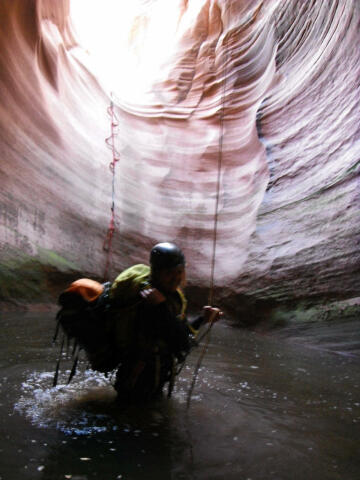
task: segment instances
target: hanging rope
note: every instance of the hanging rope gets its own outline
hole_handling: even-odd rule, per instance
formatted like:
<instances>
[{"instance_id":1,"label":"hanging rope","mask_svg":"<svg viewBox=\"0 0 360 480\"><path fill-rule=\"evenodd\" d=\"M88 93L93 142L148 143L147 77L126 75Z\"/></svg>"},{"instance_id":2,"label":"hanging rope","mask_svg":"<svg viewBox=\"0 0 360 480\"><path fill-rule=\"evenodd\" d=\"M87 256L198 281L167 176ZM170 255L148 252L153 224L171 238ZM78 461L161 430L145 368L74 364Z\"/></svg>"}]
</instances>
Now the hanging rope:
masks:
<instances>
[{"instance_id":1,"label":"hanging rope","mask_svg":"<svg viewBox=\"0 0 360 480\"><path fill-rule=\"evenodd\" d=\"M105 142L112 152L112 160L109 166L112 176L112 192L111 215L108 230L103 245L103 250L107 252L105 268L103 277L105 282L108 278L109 268L111 263L112 253L112 242L115 230L115 170L117 162L120 160L120 155L115 146L115 140L118 134L118 127L119 123L114 110L113 96L111 93L111 99L110 106L106 109L111 122L111 133L109 137L105 139Z\"/></svg>"},{"instance_id":2,"label":"hanging rope","mask_svg":"<svg viewBox=\"0 0 360 480\"><path fill-rule=\"evenodd\" d=\"M213 305L214 297L214 281L215 273L216 251L217 240L219 209L220 190L221 180L223 148L224 126L224 109L225 105L226 85L226 65L224 65L224 77L222 97L222 107L220 111L220 123L219 146L219 151L217 169L217 173L216 196L214 217L213 240L212 251L210 280L208 300L208 305Z\"/></svg>"},{"instance_id":3,"label":"hanging rope","mask_svg":"<svg viewBox=\"0 0 360 480\"><path fill-rule=\"evenodd\" d=\"M223 148L224 126L224 113L225 107L227 64L227 52L225 48L224 72L224 76L221 105L220 116L219 150L217 168L217 174L216 195L214 217L213 240L212 249L211 268L209 290L208 301L208 305L212 307L214 300L214 282L215 274L216 252L218 225L220 191L222 167ZM209 320L208 326L202 338L206 337L206 341L203 347L195 367L191 385L187 397L187 410L190 406L191 398L201 364L209 345L210 339L210 333L217 315L217 312L213 312Z\"/></svg>"}]
</instances>

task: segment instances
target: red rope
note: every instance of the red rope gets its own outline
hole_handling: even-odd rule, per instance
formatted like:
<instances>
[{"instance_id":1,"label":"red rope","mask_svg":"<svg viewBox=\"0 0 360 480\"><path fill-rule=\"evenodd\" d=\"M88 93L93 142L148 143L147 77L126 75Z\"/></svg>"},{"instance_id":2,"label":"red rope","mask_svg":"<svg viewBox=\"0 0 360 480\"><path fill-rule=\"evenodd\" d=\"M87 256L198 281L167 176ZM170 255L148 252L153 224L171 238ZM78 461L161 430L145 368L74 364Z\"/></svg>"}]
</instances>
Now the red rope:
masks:
<instances>
[{"instance_id":1,"label":"red rope","mask_svg":"<svg viewBox=\"0 0 360 480\"><path fill-rule=\"evenodd\" d=\"M112 152L112 160L109 165L110 170L112 174L112 193L111 216L109 225L103 245L103 250L107 252L104 274L104 280L107 280L112 257L112 243L115 231L115 172L116 164L120 159L120 155L116 149L115 142L118 132L118 127L119 123L115 113L113 101L111 99L110 105L107 109L108 116L110 117L111 123L111 131L110 136L105 139L105 142Z\"/></svg>"},{"instance_id":2,"label":"red rope","mask_svg":"<svg viewBox=\"0 0 360 480\"><path fill-rule=\"evenodd\" d=\"M110 105L107 109L108 116L110 117L111 123L111 132L110 136L105 139L105 142L112 151L113 159L109 166L112 173L115 174L115 167L116 163L120 160L120 155L116 149L115 144L115 139L118 133L118 127L119 123L114 110L114 105L112 99Z\"/></svg>"}]
</instances>

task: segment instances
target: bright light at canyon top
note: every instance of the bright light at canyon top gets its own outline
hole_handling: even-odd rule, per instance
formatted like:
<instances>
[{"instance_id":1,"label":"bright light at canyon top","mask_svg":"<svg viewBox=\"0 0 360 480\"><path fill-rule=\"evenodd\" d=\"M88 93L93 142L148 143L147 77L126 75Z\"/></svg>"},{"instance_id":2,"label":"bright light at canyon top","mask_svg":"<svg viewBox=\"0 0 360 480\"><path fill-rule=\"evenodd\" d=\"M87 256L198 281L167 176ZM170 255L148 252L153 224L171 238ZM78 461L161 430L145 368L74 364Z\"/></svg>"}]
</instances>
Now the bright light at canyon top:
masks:
<instances>
[{"instance_id":1,"label":"bright light at canyon top","mask_svg":"<svg viewBox=\"0 0 360 480\"><path fill-rule=\"evenodd\" d=\"M71 0L71 18L80 46L88 53L85 61L90 63L92 70L96 72L99 80L108 92L114 92L118 97L130 102L146 104L156 92L154 86L165 77L170 66L169 59L175 45L182 0Z\"/></svg>"}]
</instances>

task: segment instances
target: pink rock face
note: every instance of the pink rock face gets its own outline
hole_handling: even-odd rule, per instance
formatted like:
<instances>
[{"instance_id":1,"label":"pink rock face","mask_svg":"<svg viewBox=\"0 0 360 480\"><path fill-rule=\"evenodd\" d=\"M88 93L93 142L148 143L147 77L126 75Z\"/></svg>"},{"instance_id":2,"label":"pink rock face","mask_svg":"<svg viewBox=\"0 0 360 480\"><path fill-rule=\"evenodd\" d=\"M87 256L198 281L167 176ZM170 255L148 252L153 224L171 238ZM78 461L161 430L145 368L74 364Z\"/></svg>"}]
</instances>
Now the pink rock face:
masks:
<instances>
[{"instance_id":1,"label":"pink rock face","mask_svg":"<svg viewBox=\"0 0 360 480\"><path fill-rule=\"evenodd\" d=\"M218 300L243 310L241 304L289 302L308 298L327 299L359 296L359 137L358 114L360 66L359 31L360 9L356 1L305 2L298 0L249 1L211 0L167 2L136 2L108 13L104 9L119 2L105 2L97 12L89 1L2 0L0 10L1 164L1 213L0 234L4 285L36 261L42 270L102 277L109 257L103 246L111 215L112 194L111 151L104 142L111 132L108 111L111 89L118 123L115 147L121 156L115 167L115 224L109 278L134 262L147 262L149 248L159 241L176 241L187 256L189 285L207 289L210 281L216 213L215 283ZM98 34L99 41L93 43L94 53L88 55L86 41ZM15 294L2 286L2 298L9 298ZM83 21L92 17L88 37ZM31 284L31 275L23 279L24 290ZM95 49L107 40L103 50Z\"/></svg>"}]
</instances>

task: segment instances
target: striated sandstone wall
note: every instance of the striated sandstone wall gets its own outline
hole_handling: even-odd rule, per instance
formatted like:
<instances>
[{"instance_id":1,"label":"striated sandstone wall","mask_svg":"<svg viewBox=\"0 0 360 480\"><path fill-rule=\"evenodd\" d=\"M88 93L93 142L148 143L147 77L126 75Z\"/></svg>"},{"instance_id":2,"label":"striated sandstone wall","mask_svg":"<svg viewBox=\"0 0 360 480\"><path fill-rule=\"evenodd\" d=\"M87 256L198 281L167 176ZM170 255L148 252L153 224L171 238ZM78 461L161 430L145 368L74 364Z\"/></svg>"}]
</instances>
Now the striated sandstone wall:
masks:
<instances>
[{"instance_id":1,"label":"striated sandstone wall","mask_svg":"<svg viewBox=\"0 0 360 480\"><path fill-rule=\"evenodd\" d=\"M98 243L106 228L106 212L109 204L108 191L108 171L105 167L105 159L108 154L103 139L109 131L103 113L108 101L96 78L75 58L76 46L68 21L68 2L8 0L0 3L0 88L1 92L0 137L1 154L0 171L0 216L1 265L0 291L3 299L23 297L27 300L42 296L42 289L47 289L47 278L57 272L86 271L98 273L104 256Z\"/></svg>"},{"instance_id":2,"label":"striated sandstone wall","mask_svg":"<svg viewBox=\"0 0 360 480\"><path fill-rule=\"evenodd\" d=\"M359 296L359 131L360 7L355 0L335 1L269 0L265 1L205 0L178 0L167 13L167 3L159 0L139 3L139 11L112 53L118 79L115 83L114 104L119 123L116 145L121 157L116 167L115 196L116 228L110 276L134 262L146 262L150 246L157 241L173 240L184 248L188 262L189 291L204 299L209 283L219 158L221 169L215 276L217 301L241 315L244 322L285 308L317 302L325 305ZM81 274L102 278L106 261L103 243L109 223L111 200L111 153L104 141L111 130L106 112L110 99L106 83L79 41L71 17L70 0L2 0L0 7L0 184L0 298L5 299L41 299L58 293L61 283Z\"/></svg>"},{"instance_id":3,"label":"striated sandstone wall","mask_svg":"<svg viewBox=\"0 0 360 480\"><path fill-rule=\"evenodd\" d=\"M243 292L246 296L244 304L253 303L267 307L279 304L292 304L297 301L306 306L313 301L319 301L331 307L337 300L360 296L360 247L359 243L360 197L359 167L360 151L359 101L360 97L360 52L357 47L360 33L360 4L355 1L335 2L303 1L282 2L274 15L278 42L276 69L282 78L262 104L258 118L258 130L266 146L270 177L267 190L258 213L256 230L252 237L246 269L235 282L234 290Z\"/></svg>"}]
</instances>

